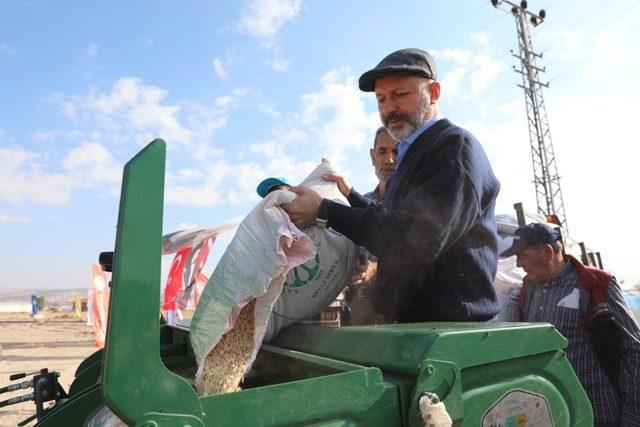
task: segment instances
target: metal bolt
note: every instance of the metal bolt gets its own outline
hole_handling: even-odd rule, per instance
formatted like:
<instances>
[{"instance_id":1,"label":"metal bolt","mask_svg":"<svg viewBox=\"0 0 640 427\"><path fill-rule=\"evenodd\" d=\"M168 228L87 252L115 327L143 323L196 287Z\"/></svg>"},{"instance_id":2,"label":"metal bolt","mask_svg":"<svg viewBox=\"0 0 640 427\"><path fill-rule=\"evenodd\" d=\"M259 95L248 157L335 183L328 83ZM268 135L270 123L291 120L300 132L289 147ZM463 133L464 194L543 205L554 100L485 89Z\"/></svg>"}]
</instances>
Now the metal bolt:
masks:
<instances>
[{"instance_id":1,"label":"metal bolt","mask_svg":"<svg viewBox=\"0 0 640 427\"><path fill-rule=\"evenodd\" d=\"M427 365L426 370L427 374L432 376L435 371L435 367L432 365Z\"/></svg>"}]
</instances>

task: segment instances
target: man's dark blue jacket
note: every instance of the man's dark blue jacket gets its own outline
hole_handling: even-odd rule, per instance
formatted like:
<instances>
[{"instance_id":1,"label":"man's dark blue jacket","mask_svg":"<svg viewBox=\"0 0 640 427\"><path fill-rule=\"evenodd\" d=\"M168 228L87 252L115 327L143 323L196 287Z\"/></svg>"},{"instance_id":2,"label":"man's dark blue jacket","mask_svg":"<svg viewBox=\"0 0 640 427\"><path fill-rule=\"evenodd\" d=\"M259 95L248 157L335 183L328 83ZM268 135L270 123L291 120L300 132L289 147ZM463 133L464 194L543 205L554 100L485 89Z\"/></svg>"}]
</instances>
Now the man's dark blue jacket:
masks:
<instances>
[{"instance_id":1,"label":"man's dark blue jacket","mask_svg":"<svg viewBox=\"0 0 640 427\"><path fill-rule=\"evenodd\" d=\"M348 197L353 207L348 207L326 200L329 226L366 248L378 258L378 273L372 299L373 307L385 315L387 322L452 321L481 321L491 319L500 309L493 286L498 260L497 235L494 208L500 185L479 142L468 132L445 119L441 119L425 131L412 143L388 184L382 206L371 205L354 192Z\"/></svg>"}]
</instances>

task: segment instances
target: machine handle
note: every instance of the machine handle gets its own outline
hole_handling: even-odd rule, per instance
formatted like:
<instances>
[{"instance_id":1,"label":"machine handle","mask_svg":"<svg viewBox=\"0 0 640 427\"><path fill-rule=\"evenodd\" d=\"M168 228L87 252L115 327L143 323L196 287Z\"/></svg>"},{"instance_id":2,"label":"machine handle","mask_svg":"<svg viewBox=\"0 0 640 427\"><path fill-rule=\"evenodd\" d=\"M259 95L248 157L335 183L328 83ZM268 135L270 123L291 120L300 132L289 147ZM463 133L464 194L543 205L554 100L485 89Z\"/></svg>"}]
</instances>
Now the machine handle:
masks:
<instances>
[{"instance_id":1,"label":"machine handle","mask_svg":"<svg viewBox=\"0 0 640 427\"><path fill-rule=\"evenodd\" d=\"M32 372L18 373L10 375L9 379L12 381L19 379L24 378L29 375L35 375L41 372L39 371L36 371Z\"/></svg>"},{"instance_id":2,"label":"machine handle","mask_svg":"<svg viewBox=\"0 0 640 427\"><path fill-rule=\"evenodd\" d=\"M33 384L32 380L27 380L29 381L24 381L18 384L12 384L5 387L0 388L0 394L11 391L22 389L26 389L31 388Z\"/></svg>"},{"instance_id":3,"label":"machine handle","mask_svg":"<svg viewBox=\"0 0 640 427\"><path fill-rule=\"evenodd\" d=\"M6 406L20 403L33 400L35 398L34 397L33 393L32 393L24 395L15 397L4 401L0 401L0 408Z\"/></svg>"}]
</instances>

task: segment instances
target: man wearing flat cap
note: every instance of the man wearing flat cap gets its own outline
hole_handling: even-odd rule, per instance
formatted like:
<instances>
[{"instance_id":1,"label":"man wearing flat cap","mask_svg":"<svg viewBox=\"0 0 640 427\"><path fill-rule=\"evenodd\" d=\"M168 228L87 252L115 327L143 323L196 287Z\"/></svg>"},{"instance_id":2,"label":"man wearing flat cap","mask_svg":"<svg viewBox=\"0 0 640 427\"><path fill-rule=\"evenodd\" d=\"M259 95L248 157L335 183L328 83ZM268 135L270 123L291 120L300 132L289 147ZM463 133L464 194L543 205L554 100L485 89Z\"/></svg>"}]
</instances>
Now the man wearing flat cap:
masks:
<instances>
[{"instance_id":1,"label":"man wearing flat cap","mask_svg":"<svg viewBox=\"0 0 640 427\"><path fill-rule=\"evenodd\" d=\"M526 273L519 297L509 302L518 307L508 311L517 313L517 318L508 320L551 323L569 340L565 351L592 404L596 426L640 426L640 328L631 315L630 310L615 279L611 274L593 267L585 266L572 256L564 254L562 240L558 231L541 222L519 227L515 232L512 246L500 255L507 257L517 256L517 266L523 268Z\"/></svg>"},{"instance_id":2,"label":"man wearing flat cap","mask_svg":"<svg viewBox=\"0 0 640 427\"><path fill-rule=\"evenodd\" d=\"M316 224L325 224L363 246L378 258L378 277L371 297L374 309L384 315L387 322L456 321L482 321L491 319L500 309L492 283L496 274L497 258L497 236L494 208L500 185L479 142L471 134L440 115L438 103L440 92L435 61L427 52L419 49L402 49L387 56L374 68L360 76L359 87L366 92L375 92L381 121L397 145L396 170L387 185L386 194L380 206L370 204L344 182L338 182L340 190L348 196L352 207L343 206L319 197L316 193L304 186L291 189L299 195L292 204L283 206L294 223L300 227Z\"/></svg>"}]
</instances>

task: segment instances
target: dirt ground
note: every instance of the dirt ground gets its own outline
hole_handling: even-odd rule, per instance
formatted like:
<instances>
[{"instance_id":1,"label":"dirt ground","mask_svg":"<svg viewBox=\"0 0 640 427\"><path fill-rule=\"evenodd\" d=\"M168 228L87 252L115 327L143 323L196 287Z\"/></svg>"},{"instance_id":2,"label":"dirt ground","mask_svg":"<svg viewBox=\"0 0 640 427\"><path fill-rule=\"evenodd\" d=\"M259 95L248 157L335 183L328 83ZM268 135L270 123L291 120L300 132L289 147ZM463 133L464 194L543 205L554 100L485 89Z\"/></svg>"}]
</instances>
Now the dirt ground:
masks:
<instances>
[{"instance_id":1,"label":"dirt ground","mask_svg":"<svg viewBox=\"0 0 640 427\"><path fill-rule=\"evenodd\" d=\"M61 375L59 380L66 392L74 378L75 369L84 358L96 351L93 329L77 319L73 314L45 313L43 321L36 322L26 314L0 314L0 387L26 380L32 377L10 382L8 376L14 373L37 371L42 368L59 371ZM35 413L35 402L31 401L0 408L0 426L14 426L22 420ZM30 390L18 390L11 392L0 394L0 401L30 393Z\"/></svg>"}]
</instances>

